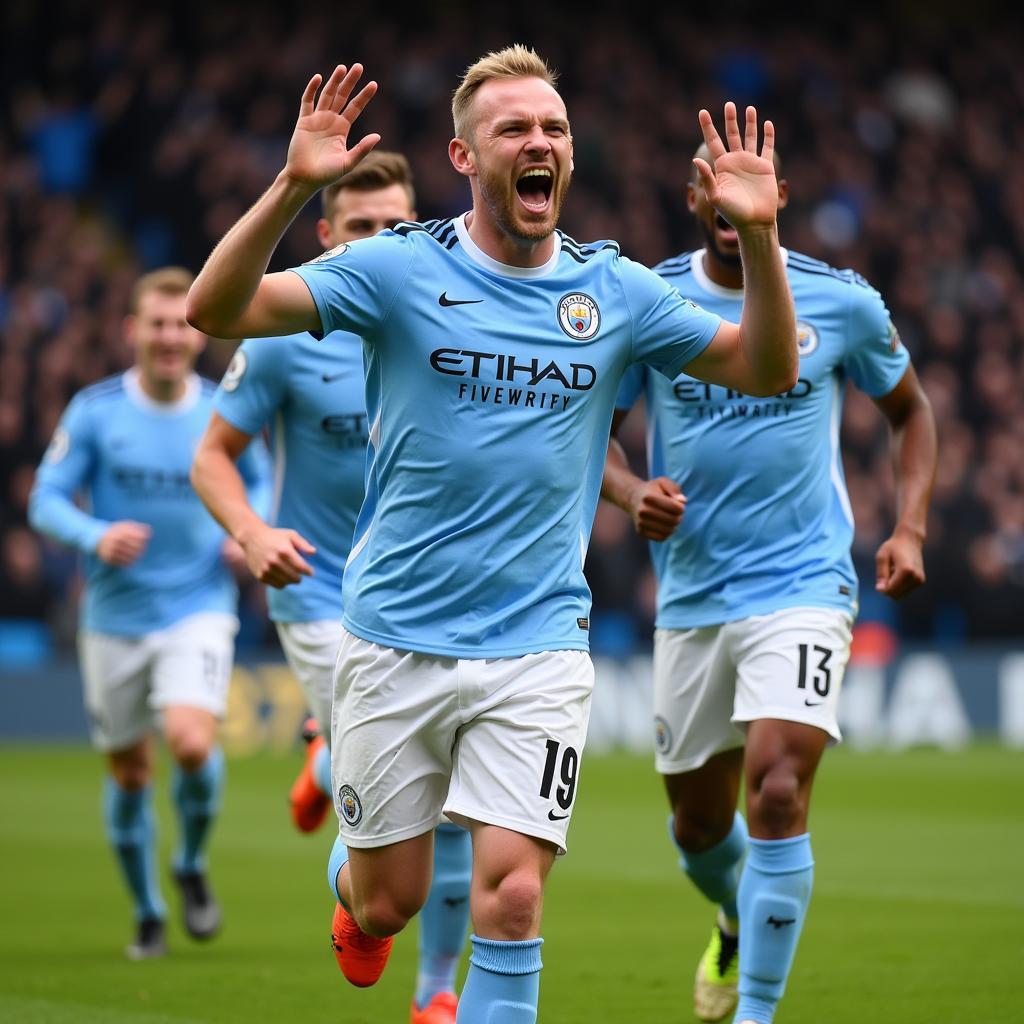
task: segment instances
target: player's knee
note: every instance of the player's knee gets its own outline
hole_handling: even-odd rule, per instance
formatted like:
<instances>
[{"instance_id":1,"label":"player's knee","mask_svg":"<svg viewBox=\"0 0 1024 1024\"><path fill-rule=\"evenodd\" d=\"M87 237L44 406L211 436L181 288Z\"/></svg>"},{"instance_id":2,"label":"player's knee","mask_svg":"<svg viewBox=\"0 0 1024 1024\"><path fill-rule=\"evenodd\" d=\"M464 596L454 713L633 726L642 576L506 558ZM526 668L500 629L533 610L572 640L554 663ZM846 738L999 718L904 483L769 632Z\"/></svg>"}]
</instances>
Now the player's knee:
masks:
<instances>
[{"instance_id":1,"label":"player's knee","mask_svg":"<svg viewBox=\"0 0 1024 1024\"><path fill-rule=\"evenodd\" d=\"M721 843L729 834L732 828L735 816L732 807L724 808L722 813L697 813L688 808L676 807L673 811L673 832L677 843L681 849L691 854L701 853Z\"/></svg>"},{"instance_id":2,"label":"player's knee","mask_svg":"<svg viewBox=\"0 0 1024 1024\"><path fill-rule=\"evenodd\" d=\"M515 940L529 937L535 933L542 903L543 883L532 871L514 871L504 877L484 895L485 913L491 927L497 928L506 938Z\"/></svg>"},{"instance_id":3,"label":"player's knee","mask_svg":"<svg viewBox=\"0 0 1024 1024\"><path fill-rule=\"evenodd\" d=\"M201 767L208 757L213 747L209 737L201 730L190 730L184 729L167 735L167 742L176 763L186 772L192 772Z\"/></svg>"},{"instance_id":4,"label":"player's knee","mask_svg":"<svg viewBox=\"0 0 1024 1024\"><path fill-rule=\"evenodd\" d=\"M136 792L144 788L150 782L150 773L148 764L143 761L132 761L117 762L112 768L112 773L116 783L123 790L130 792Z\"/></svg>"},{"instance_id":5,"label":"player's knee","mask_svg":"<svg viewBox=\"0 0 1024 1024\"><path fill-rule=\"evenodd\" d=\"M756 794L757 815L762 825L770 831L787 832L802 814L800 782L796 774L790 770L778 769L769 771L762 780Z\"/></svg>"},{"instance_id":6,"label":"player's knee","mask_svg":"<svg viewBox=\"0 0 1024 1024\"><path fill-rule=\"evenodd\" d=\"M378 938L383 938L394 935L403 930L413 916L419 911L420 907L414 900L402 898L393 894L378 894L371 898L358 901L353 910L353 915L362 930L368 934Z\"/></svg>"}]
</instances>

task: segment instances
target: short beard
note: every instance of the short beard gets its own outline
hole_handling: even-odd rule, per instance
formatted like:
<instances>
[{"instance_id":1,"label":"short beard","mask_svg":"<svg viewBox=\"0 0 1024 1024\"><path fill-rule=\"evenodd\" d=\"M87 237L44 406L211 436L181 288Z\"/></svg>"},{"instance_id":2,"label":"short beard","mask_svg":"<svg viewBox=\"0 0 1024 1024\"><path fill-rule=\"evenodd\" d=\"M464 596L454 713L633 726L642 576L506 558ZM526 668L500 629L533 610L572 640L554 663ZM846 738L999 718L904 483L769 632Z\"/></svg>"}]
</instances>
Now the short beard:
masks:
<instances>
[{"instance_id":1,"label":"short beard","mask_svg":"<svg viewBox=\"0 0 1024 1024\"><path fill-rule=\"evenodd\" d=\"M533 223L523 224L518 223L514 206L514 198L505 191L496 179L487 179L481 174L478 178L481 197L500 229L507 235L519 241L530 244L542 242L552 234L557 226L569 182L568 179L562 179L557 187L557 191L552 193L552 211L549 220L542 224Z\"/></svg>"},{"instance_id":2,"label":"short beard","mask_svg":"<svg viewBox=\"0 0 1024 1024\"><path fill-rule=\"evenodd\" d=\"M717 245L713 228L709 228L703 221L699 221L699 226L705 240L706 248L712 252L717 260L727 266L737 268L742 267L742 260L739 251L733 252L725 252Z\"/></svg>"}]
</instances>

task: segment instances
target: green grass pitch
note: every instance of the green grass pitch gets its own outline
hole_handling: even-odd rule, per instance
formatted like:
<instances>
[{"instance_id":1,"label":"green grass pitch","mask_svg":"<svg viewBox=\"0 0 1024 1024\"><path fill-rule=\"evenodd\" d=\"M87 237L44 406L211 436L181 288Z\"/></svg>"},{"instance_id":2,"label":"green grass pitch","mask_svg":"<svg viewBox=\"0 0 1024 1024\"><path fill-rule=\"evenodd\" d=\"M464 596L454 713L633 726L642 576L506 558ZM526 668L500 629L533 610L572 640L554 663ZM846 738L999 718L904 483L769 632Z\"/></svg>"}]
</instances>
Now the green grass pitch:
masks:
<instances>
[{"instance_id":1,"label":"green grass pitch","mask_svg":"<svg viewBox=\"0 0 1024 1024\"><path fill-rule=\"evenodd\" d=\"M98 758L84 749L9 747L0 752L0 1021L22 1024L248 1024L294 1020L307 1024L401 1024L406 1021L415 967L415 926L398 938L389 969L375 990L357 991L345 985L327 943L331 905L323 876L329 833L300 837L288 824L284 797L299 757L259 756L231 761L226 802L212 847L212 876L225 909L226 930L208 946L191 943L174 919L169 936L171 956L161 961L131 964L120 956L130 930L128 905L100 830ZM894 754L829 753L819 777L811 824L817 863L813 903L778 1024L1011 1024L1024 1018L1024 754L981 745L954 757L929 751ZM567 858L554 869L546 901L540 1021L550 1024L681 1024L689 1021L693 969L711 928L712 914L681 877L665 837L665 803L648 759L624 756L585 758ZM164 796L160 808L163 864L173 838L172 820ZM161 793L168 774L161 764Z\"/></svg>"}]
</instances>

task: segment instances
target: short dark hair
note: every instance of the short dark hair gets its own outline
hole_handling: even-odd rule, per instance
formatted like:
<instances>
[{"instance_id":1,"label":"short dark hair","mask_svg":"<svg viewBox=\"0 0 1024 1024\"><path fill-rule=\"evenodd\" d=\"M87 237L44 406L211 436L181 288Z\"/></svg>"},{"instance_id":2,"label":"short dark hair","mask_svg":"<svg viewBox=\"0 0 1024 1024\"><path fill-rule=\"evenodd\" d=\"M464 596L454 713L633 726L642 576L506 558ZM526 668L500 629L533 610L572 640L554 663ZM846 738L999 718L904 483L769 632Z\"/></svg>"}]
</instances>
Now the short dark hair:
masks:
<instances>
[{"instance_id":1,"label":"short dark hair","mask_svg":"<svg viewBox=\"0 0 1024 1024\"><path fill-rule=\"evenodd\" d=\"M333 214L336 197L344 189L366 192L379 190L397 184L404 187L408 195L411 208L415 209L415 197L412 171L407 159L401 153L375 150L370 153L352 170L337 181L325 187L321 194L323 216L329 220Z\"/></svg>"}]
</instances>

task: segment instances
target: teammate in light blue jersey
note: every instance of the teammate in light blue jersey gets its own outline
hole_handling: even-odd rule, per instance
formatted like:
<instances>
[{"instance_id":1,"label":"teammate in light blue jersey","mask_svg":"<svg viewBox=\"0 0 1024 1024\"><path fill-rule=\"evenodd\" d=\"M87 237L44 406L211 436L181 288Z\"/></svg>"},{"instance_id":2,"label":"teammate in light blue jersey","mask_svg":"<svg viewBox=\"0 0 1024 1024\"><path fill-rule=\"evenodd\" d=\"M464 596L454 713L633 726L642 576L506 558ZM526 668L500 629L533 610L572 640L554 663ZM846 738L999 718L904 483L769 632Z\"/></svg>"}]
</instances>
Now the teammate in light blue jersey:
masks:
<instances>
[{"instance_id":1,"label":"teammate in light blue jersey","mask_svg":"<svg viewBox=\"0 0 1024 1024\"><path fill-rule=\"evenodd\" d=\"M341 636L342 577L363 495L368 435L361 338L339 331L319 340L309 334L245 341L237 351L216 395L214 412L196 456L192 480L204 502L242 546L253 574L271 586L267 602L289 664L301 684L320 733L308 743L306 763L290 794L293 821L303 832L318 829L331 805L330 735L333 676ZM436 831L431 892L420 916L420 962L410 1024L451 1024L456 1014L455 980L459 956L467 935L471 857L469 832L451 823L441 823ZM416 218L411 171L403 155L376 151L322 194L323 216L317 223L318 239L326 250ZM235 462L264 425L270 426L276 473L274 503L268 526L250 507Z\"/></svg>"},{"instance_id":2,"label":"teammate in light blue jersey","mask_svg":"<svg viewBox=\"0 0 1024 1024\"><path fill-rule=\"evenodd\" d=\"M810 896L813 863L806 823L814 773L827 742L840 740L835 712L857 608L857 581L849 553L854 527L840 458L839 433L844 388L850 379L875 400L891 424L900 503L898 525L878 553L877 590L898 599L923 582L922 544L936 449L931 411L881 296L857 275L792 252L782 252L796 308L800 370L796 385L767 400L701 382L683 373L671 381L633 367L621 387L613 432L642 392L647 400L650 482L631 474L616 441L610 447L604 494L631 514L640 533L649 538L658 582L654 667L656 760L672 805L671 830L689 877L720 909L711 942L696 972L695 1009L700 1020L720 1020L736 1007L735 1021L769 1024L782 994ZM655 269L683 295L725 317L735 316L745 301L736 232L707 202L695 178L687 196L707 247L669 260ZM735 806L744 763L744 744L750 840ZM779 180L780 206L787 200L787 182Z\"/></svg>"},{"instance_id":3,"label":"teammate in light blue jersey","mask_svg":"<svg viewBox=\"0 0 1024 1024\"><path fill-rule=\"evenodd\" d=\"M182 893L186 928L195 938L210 938L219 927L220 911L207 882L204 849L219 804L224 762L216 741L217 722L225 712L235 633L237 591L227 561L241 562L241 553L203 508L188 480L192 456L210 413L214 386L193 373L193 365L206 340L185 321L185 302L192 275L180 268L165 268L143 277L136 285L125 334L135 351L135 367L81 391L66 409L39 469L29 508L34 528L84 553L87 571L78 648L94 744L107 755L110 772L104 787L106 829L135 902L137 934L125 953L135 959L163 954L165 908L157 881L155 831L151 804L152 730L158 719L176 765L173 792L182 838L174 862L174 878ZM268 483L266 457L254 446L241 467L257 506Z\"/></svg>"},{"instance_id":4,"label":"teammate in light blue jersey","mask_svg":"<svg viewBox=\"0 0 1024 1024\"><path fill-rule=\"evenodd\" d=\"M759 395L788 389L796 378L795 326L775 229L777 190L771 160L773 129L766 122L760 155L756 111L748 107L742 131L733 104L726 105L726 146L705 110L699 116L718 168L701 161L702 186L740 230L749 288L740 326L699 309L654 274L622 258L613 242L581 245L555 230L573 166L568 116L548 67L530 49L511 47L486 56L468 70L454 96L450 161L471 186L473 210L452 221L412 224L337 249L292 273L263 274L280 234L316 188L344 174L378 141L372 134L347 150L352 123L374 94L374 82L353 95L362 68L337 68L318 95L319 75L306 88L286 167L261 200L220 242L189 295L192 322L223 337L349 330L363 337L370 447L366 492L344 578L344 626L333 695L333 787L342 830L327 875L338 898L333 927L340 968L356 984L372 984L382 971L393 936L423 904L430 883L430 834L443 814L470 828L473 838L473 953L457 1021L526 1024L537 1017L541 894L556 853L565 849L593 683L587 640L590 601L582 569L593 518L616 391L627 366L641 360L673 376L681 370Z\"/></svg>"}]
</instances>

